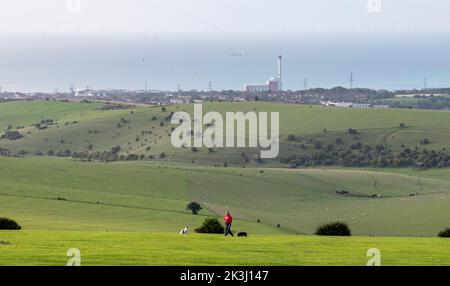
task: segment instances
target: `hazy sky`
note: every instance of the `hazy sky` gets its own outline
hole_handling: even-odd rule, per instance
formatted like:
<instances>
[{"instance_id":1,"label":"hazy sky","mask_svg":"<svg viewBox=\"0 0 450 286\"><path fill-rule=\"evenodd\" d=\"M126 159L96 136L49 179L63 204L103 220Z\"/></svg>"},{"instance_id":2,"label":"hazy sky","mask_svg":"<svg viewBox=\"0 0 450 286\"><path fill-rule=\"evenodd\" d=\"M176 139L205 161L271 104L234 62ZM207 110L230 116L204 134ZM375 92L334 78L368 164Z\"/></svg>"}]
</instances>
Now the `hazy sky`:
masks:
<instances>
[{"instance_id":1,"label":"hazy sky","mask_svg":"<svg viewBox=\"0 0 450 286\"><path fill-rule=\"evenodd\" d=\"M260 32L343 31L450 31L450 22L448 18L450 10L450 0L0 0L0 32L95 32L118 33L192 33L241 32ZM367 8L368 2L372 2L371 9Z\"/></svg>"}]
</instances>

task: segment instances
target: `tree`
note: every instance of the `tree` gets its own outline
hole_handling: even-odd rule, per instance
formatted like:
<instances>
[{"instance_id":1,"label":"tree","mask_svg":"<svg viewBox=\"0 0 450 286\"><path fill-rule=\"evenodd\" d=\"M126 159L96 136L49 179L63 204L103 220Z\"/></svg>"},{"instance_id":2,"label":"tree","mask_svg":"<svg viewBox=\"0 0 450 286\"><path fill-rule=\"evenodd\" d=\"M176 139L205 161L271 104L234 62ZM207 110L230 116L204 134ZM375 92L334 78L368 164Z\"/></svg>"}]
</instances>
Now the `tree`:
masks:
<instances>
[{"instance_id":1,"label":"tree","mask_svg":"<svg viewBox=\"0 0 450 286\"><path fill-rule=\"evenodd\" d=\"M187 210L191 210L192 212L192 214L197 215L200 210L202 209L201 205L196 202L193 201L188 204L186 208Z\"/></svg>"}]
</instances>

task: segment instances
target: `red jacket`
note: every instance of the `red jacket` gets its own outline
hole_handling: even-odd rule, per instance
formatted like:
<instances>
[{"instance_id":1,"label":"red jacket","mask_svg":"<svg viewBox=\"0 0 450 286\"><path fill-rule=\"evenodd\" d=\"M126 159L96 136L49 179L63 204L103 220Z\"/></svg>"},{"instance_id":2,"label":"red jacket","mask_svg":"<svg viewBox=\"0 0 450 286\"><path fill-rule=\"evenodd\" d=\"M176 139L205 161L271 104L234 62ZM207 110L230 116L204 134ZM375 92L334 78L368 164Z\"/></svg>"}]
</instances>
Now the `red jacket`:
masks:
<instances>
[{"instance_id":1,"label":"red jacket","mask_svg":"<svg viewBox=\"0 0 450 286\"><path fill-rule=\"evenodd\" d=\"M225 224L231 224L233 219L231 215L226 215L225 214L224 219Z\"/></svg>"}]
</instances>

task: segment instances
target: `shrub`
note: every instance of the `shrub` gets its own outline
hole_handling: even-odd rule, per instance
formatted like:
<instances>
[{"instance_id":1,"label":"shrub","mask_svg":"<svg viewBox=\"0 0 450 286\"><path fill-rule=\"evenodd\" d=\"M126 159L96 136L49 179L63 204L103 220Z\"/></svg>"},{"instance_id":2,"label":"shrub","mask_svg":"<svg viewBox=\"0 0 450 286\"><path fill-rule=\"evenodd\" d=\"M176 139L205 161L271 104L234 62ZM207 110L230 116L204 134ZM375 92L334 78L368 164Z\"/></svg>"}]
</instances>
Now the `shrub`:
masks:
<instances>
[{"instance_id":1,"label":"shrub","mask_svg":"<svg viewBox=\"0 0 450 286\"><path fill-rule=\"evenodd\" d=\"M329 223L321 225L317 228L315 234L318 235L323 235L344 236L351 236L351 231L347 224L343 222L336 221L336 222Z\"/></svg>"},{"instance_id":2,"label":"shrub","mask_svg":"<svg viewBox=\"0 0 450 286\"><path fill-rule=\"evenodd\" d=\"M3 230L20 230L21 228L21 227L18 223L13 220L6 218L0 218L0 229Z\"/></svg>"},{"instance_id":3,"label":"shrub","mask_svg":"<svg viewBox=\"0 0 450 286\"><path fill-rule=\"evenodd\" d=\"M195 232L200 233L205 233L220 234L224 233L225 229L224 228L220 223L217 218L206 218L201 227L195 229Z\"/></svg>"},{"instance_id":4,"label":"shrub","mask_svg":"<svg viewBox=\"0 0 450 286\"><path fill-rule=\"evenodd\" d=\"M354 134L352 135L358 134L357 130L352 128L349 128L348 131L349 134Z\"/></svg>"},{"instance_id":5,"label":"shrub","mask_svg":"<svg viewBox=\"0 0 450 286\"><path fill-rule=\"evenodd\" d=\"M6 131L0 138L2 139L17 140L23 137L24 136L17 131Z\"/></svg>"},{"instance_id":6,"label":"shrub","mask_svg":"<svg viewBox=\"0 0 450 286\"><path fill-rule=\"evenodd\" d=\"M322 143L320 141L316 141L314 145L315 147L315 149L321 149L322 147Z\"/></svg>"},{"instance_id":7,"label":"shrub","mask_svg":"<svg viewBox=\"0 0 450 286\"><path fill-rule=\"evenodd\" d=\"M446 228L446 229L438 233L438 237L446 237L446 238L450 237L450 228Z\"/></svg>"},{"instance_id":8,"label":"shrub","mask_svg":"<svg viewBox=\"0 0 450 286\"><path fill-rule=\"evenodd\" d=\"M186 209L189 210L193 211L192 212L192 214L197 215L200 210L202 209L201 205L196 202L191 202L187 205Z\"/></svg>"},{"instance_id":9,"label":"shrub","mask_svg":"<svg viewBox=\"0 0 450 286\"><path fill-rule=\"evenodd\" d=\"M121 151L121 147L119 146L115 146L113 147L112 147L110 152L112 153L110 154L114 154L112 155L119 153Z\"/></svg>"}]
</instances>

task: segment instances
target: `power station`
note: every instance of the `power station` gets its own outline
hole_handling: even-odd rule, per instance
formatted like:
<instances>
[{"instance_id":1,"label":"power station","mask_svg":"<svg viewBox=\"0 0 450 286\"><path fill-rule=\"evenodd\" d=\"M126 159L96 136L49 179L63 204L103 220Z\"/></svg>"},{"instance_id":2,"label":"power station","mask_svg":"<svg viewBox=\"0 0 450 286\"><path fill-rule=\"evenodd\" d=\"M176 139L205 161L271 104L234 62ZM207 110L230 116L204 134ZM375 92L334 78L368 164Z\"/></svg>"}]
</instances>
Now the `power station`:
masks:
<instances>
[{"instance_id":1,"label":"power station","mask_svg":"<svg viewBox=\"0 0 450 286\"><path fill-rule=\"evenodd\" d=\"M276 78L273 77L269 79L266 83L260 84L245 84L244 90L247 92L277 92L282 91L282 57L280 54L278 57L278 73Z\"/></svg>"}]
</instances>

